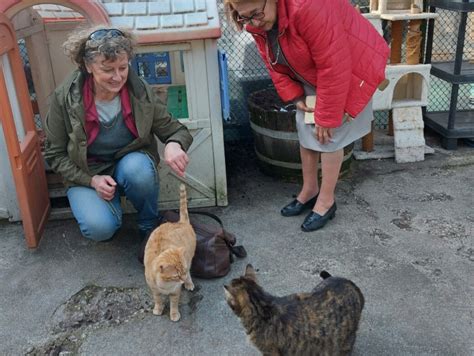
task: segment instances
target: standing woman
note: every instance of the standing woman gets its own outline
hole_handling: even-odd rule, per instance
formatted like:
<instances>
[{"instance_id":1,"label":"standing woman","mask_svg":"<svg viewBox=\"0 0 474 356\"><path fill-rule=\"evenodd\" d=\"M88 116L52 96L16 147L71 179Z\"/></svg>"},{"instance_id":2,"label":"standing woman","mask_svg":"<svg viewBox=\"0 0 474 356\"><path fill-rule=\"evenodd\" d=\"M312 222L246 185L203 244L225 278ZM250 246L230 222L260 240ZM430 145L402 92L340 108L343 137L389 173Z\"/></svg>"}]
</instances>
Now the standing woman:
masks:
<instances>
[{"instance_id":1,"label":"standing woman","mask_svg":"<svg viewBox=\"0 0 474 356\"><path fill-rule=\"evenodd\" d=\"M165 144L164 160L176 174L183 176L189 160L186 151L192 143L192 137L185 126L171 119L164 104L155 96L150 86L128 67L133 55L133 41L130 33L114 28L93 28L80 31L70 36L64 45L66 53L78 67L51 95L49 111L45 121L46 143L45 158L53 170L61 174L68 188L67 195L74 216L84 237L98 241L110 239L122 224L121 195L125 195L137 210L137 221L140 234L143 238L156 227L160 220L158 208L159 180L157 169L159 158L156 137Z\"/></svg>"},{"instance_id":2,"label":"standing woman","mask_svg":"<svg viewBox=\"0 0 474 356\"><path fill-rule=\"evenodd\" d=\"M272 80L282 101L294 101L297 108L296 118L303 175L303 186L296 199L281 209L282 216L294 216L312 208L301 226L303 231L312 231L322 228L336 213L335 189L343 159L343 148L370 132L373 115L371 98L378 86L385 78L385 68L389 52L388 46L372 25L351 5L349 0L223 0L230 18L240 30L244 28L254 37L260 54L268 69ZM316 94L316 108L307 107L305 102L306 96ZM314 112L314 124L304 124L304 112ZM318 184L317 168L319 159L321 163L322 183Z\"/></svg>"}]
</instances>

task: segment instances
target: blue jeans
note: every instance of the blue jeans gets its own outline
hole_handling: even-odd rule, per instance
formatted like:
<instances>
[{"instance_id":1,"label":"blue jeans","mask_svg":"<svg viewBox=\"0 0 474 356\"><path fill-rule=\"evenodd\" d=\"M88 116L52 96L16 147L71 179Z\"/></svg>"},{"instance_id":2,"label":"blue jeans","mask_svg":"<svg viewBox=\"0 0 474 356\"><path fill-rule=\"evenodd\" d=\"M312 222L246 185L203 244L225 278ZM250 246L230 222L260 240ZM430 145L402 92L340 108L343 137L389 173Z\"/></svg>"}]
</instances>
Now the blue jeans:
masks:
<instances>
[{"instance_id":1,"label":"blue jeans","mask_svg":"<svg viewBox=\"0 0 474 356\"><path fill-rule=\"evenodd\" d=\"M67 194L73 214L78 222L82 235L87 238L98 241L102 241L110 239L122 224L122 209L120 203L120 196L124 194L138 212L137 222L141 234L156 227L159 215L158 209L159 179L153 160L147 155L139 152L133 152L126 155L118 161L113 177L117 184L115 195L112 200L107 201L99 197L94 189L90 187L78 186L69 188Z\"/></svg>"}]
</instances>

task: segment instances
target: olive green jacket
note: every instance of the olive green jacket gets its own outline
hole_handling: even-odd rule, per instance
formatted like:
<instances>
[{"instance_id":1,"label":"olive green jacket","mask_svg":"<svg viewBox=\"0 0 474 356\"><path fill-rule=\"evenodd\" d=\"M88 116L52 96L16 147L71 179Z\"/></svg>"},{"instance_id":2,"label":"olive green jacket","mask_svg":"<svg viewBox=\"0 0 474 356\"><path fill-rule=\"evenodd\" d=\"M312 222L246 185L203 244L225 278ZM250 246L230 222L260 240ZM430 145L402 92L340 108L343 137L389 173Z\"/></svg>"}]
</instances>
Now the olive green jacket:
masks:
<instances>
[{"instance_id":1,"label":"olive green jacket","mask_svg":"<svg viewBox=\"0 0 474 356\"><path fill-rule=\"evenodd\" d=\"M81 71L75 70L54 92L51 99L49 111L46 117L44 130L46 134L45 159L54 171L61 174L67 186L76 185L89 186L93 175L100 174L113 174L116 161L128 153L136 151L147 153L157 166L159 159L155 134L162 143L178 142L186 152L193 140L186 127L170 117L165 106L153 92L150 86L137 76L134 71L130 69L126 85L129 91L130 102L139 137L123 148L116 154L114 162L101 163L89 166L87 160L87 140L85 128L85 112L83 103L82 92L85 76Z\"/></svg>"}]
</instances>

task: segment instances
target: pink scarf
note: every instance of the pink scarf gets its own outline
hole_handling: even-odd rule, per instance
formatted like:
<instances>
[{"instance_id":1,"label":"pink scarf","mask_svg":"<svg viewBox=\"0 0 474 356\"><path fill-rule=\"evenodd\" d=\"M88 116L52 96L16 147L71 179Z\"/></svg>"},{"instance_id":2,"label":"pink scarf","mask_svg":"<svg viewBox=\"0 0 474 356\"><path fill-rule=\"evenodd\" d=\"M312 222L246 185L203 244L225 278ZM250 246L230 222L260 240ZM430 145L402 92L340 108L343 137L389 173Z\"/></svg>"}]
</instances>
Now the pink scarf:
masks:
<instances>
[{"instance_id":1,"label":"pink scarf","mask_svg":"<svg viewBox=\"0 0 474 356\"><path fill-rule=\"evenodd\" d=\"M96 138L99 132L99 120L94 98L93 89L93 78L91 75L87 75L83 88L83 99L85 111L85 128L87 139L87 146L90 146ZM119 95L120 95L122 112L125 124L132 134L136 137L138 137L138 132L136 127L135 120L132 113L129 94L125 84L121 89Z\"/></svg>"}]
</instances>

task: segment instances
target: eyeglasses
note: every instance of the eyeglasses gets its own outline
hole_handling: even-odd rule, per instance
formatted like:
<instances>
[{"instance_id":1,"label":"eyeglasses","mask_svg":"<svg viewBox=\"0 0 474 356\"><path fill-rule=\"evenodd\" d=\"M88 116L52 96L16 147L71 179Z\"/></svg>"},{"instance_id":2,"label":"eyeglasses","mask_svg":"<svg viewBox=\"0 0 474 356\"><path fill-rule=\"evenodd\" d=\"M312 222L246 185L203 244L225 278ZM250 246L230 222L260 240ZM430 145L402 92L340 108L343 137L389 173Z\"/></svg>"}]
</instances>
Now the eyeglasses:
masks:
<instances>
[{"instance_id":1,"label":"eyeglasses","mask_svg":"<svg viewBox=\"0 0 474 356\"><path fill-rule=\"evenodd\" d=\"M244 25L249 23L252 24L252 21L257 20L262 20L265 16L265 9L267 1L268 0L265 0L264 5L261 11L257 12L252 15L248 17L237 14L236 21L240 24Z\"/></svg>"},{"instance_id":2,"label":"eyeglasses","mask_svg":"<svg viewBox=\"0 0 474 356\"><path fill-rule=\"evenodd\" d=\"M107 36L111 38L119 37L123 37L125 36L123 32L117 29L100 29L93 32L89 35L88 40L93 40L95 41L100 40Z\"/></svg>"}]
</instances>

